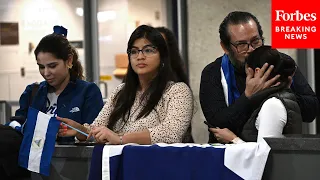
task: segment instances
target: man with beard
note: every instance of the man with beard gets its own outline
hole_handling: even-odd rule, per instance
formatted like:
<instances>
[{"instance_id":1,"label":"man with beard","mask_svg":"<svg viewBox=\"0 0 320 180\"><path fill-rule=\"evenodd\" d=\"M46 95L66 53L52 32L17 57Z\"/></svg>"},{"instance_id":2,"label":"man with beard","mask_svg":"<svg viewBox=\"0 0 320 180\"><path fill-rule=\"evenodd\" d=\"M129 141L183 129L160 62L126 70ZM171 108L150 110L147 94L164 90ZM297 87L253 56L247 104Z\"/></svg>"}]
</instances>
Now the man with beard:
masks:
<instances>
[{"instance_id":1,"label":"man with beard","mask_svg":"<svg viewBox=\"0 0 320 180\"><path fill-rule=\"evenodd\" d=\"M208 125L217 128L227 128L234 132L239 137L245 123L250 117L253 111L259 103L253 98L256 93L268 87L277 82L279 75L271 79L267 79L273 68L266 63L259 72L255 73L254 70L245 67L245 60L254 49L264 44L263 32L260 24L256 17L250 13L236 11L228 14L220 25L219 30L221 46L225 54L206 66L202 72L200 87L200 104ZM293 78L289 77L292 82L291 87L297 98L301 111L302 117L304 122L312 122L318 113L319 105L318 99L306 80L301 73L299 69L297 69ZM210 133L209 142L217 142L212 133Z\"/></svg>"}]
</instances>

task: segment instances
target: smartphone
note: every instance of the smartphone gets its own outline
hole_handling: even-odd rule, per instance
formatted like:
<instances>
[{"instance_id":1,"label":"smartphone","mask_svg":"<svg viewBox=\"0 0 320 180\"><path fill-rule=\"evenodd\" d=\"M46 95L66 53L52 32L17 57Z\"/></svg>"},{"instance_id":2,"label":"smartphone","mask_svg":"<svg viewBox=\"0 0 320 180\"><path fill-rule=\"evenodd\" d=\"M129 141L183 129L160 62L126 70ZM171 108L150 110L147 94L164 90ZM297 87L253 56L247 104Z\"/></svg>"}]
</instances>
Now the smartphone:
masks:
<instances>
[{"instance_id":1,"label":"smartphone","mask_svg":"<svg viewBox=\"0 0 320 180\"><path fill-rule=\"evenodd\" d=\"M210 124L206 121L203 122L210 128L216 128Z\"/></svg>"}]
</instances>

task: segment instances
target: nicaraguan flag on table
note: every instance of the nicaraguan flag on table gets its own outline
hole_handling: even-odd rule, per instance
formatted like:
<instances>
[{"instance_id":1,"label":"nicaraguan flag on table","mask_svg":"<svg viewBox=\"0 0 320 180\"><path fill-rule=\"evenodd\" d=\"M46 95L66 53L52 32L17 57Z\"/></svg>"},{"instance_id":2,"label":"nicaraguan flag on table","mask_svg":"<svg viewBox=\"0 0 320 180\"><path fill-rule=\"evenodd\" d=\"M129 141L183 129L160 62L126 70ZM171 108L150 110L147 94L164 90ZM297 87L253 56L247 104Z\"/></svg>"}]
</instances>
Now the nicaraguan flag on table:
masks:
<instances>
[{"instance_id":1,"label":"nicaraguan flag on table","mask_svg":"<svg viewBox=\"0 0 320 180\"><path fill-rule=\"evenodd\" d=\"M23 130L24 134L23 140L20 148L19 159L19 165L31 171L39 173L48 176L50 171L50 164L53 152L54 152L56 136L58 131L60 122L54 117L52 117L37 110L30 107L28 111L27 121L26 122Z\"/></svg>"},{"instance_id":2,"label":"nicaraguan flag on table","mask_svg":"<svg viewBox=\"0 0 320 180\"><path fill-rule=\"evenodd\" d=\"M156 180L160 180L164 179L168 180L193 179L206 179L229 180L238 180L242 179L251 180L260 180L262 176L270 148L265 141L261 143L246 143L234 145L221 146L217 146L193 144L158 144L150 146L132 145L120 145L116 146L112 145L101 145L95 146L92 157L89 179L92 180L98 179L107 180L133 180L131 179L147 180L151 179Z\"/></svg>"}]
</instances>

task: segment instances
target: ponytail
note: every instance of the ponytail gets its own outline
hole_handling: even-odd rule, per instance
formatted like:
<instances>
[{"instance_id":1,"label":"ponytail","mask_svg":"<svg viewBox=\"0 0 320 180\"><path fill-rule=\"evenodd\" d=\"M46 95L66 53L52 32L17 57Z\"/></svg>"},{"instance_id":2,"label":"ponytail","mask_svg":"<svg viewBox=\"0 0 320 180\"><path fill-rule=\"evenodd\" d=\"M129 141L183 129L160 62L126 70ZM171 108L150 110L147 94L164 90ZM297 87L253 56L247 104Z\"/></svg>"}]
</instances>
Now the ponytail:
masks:
<instances>
[{"instance_id":1,"label":"ponytail","mask_svg":"<svg viewBox=\"0 0 320 180\"><path fill-rule=\"evenodd\" d=\"M72 57L73 57L72 65L73 65L71 69L70 70L70 77L73 79L79 79L84 80L85 78L83 74L83 68L78 58L79 57L76 49L70 45Z\"/></svg>"}]
</instances>

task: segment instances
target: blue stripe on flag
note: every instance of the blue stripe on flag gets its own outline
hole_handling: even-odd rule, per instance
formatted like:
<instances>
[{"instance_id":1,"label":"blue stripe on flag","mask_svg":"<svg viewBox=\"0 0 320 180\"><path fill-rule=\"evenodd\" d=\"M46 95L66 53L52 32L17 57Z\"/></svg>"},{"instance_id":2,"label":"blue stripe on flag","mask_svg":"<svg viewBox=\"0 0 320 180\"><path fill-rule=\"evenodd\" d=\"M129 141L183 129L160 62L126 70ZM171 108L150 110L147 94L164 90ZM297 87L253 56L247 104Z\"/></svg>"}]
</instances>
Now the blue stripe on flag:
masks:
<instances>
[{"instance_id":1,"label":"blue stripe on flag","mask_svg":"<svg viewBox=\"0 0 320 180\"><path fill-rule=\"evenodd\" d=\"M124 165L122 159L123 161L123 156L119 155L116 155L109 159L110 167L110 180L122 180L124 179L123 166Z\"/></svg>"},{"instance_id":2,"label":"blue stripe on flag","mask_svg":"<svg viewBox=\"0 0 320 180\"><path fill-rule=\"evenodd\" d=\"M56 138L57 133L58 133L60 122L54 117L52 118L51 118L49 122L48 127L46 134L46 139L43 148L40 164L40 173L48 176L48 169L50 169L50 164L54 150Z\"/></svg>"},{"instance_id":3,"label":"blue stripe on flag","mask_svg":"<svg viewBox=\"0 0 320 180\"><path fill-rule=\"evenodd\" d=\"M27 123L25 123L24 130L24 135L23 140L20 147L19 158L19 165L27 169L28 168L29 156L30 151L33 137L34 132L36 124L38 112L39 111L35 109L30 107L29 106L27 118Z\"/></svg>"},{"instance_id":4,"label":"blue stripe on flag","mask_svg":"<svg viewBox=\"0 0 320 180\"><path fill-rule=\"evenodd\" d=\"M92 154L92 156L90 169L89 180L98 180L102 179L102 170L101 172L102 166L102 157L104 145L95 145Z\"/></svg>"}]
</instances>

